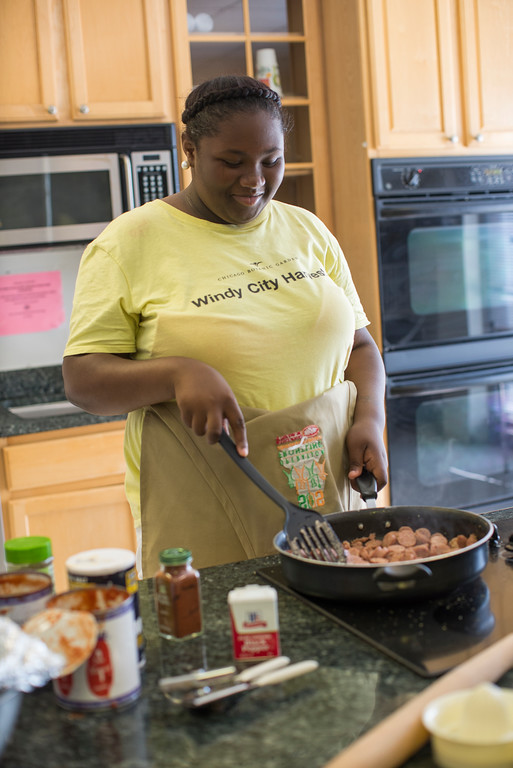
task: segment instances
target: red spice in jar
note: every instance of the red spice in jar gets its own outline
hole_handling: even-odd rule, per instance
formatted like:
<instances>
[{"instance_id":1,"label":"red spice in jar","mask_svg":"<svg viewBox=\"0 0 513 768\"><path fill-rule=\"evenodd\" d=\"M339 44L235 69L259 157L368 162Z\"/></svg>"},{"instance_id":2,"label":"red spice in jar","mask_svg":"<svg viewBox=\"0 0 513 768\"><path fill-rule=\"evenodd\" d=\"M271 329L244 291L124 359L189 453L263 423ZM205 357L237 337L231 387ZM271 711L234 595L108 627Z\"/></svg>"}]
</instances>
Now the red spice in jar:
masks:
<instances>
[{"instance_id":1,"label":"red spice in jar","mask_svg":"<svg viewBox=\"0 0 513 768\"><path fill-rule=\"evenodd\" d=\"M192 556L189 550L181 548L169 548L161 551L159 555L160 567L154 578L155 602L159 632L162 637L169 639L183 639L198 636L202 630L200 579L199 573L191 566Z\"/></svg>"}]
</instances>

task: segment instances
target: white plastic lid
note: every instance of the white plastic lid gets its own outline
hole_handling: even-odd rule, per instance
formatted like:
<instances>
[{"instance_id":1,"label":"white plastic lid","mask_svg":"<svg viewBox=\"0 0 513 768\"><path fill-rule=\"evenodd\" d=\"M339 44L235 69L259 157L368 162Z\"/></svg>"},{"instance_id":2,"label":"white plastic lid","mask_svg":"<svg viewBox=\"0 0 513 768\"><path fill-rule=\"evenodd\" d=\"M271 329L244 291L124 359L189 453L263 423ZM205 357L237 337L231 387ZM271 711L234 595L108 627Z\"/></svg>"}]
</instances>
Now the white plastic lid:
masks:
<instances>
[{"instance_id":1,"label":"white plastic lid","mask_svg":"<svg viewBox=\"0 0 513 768\"><path fill-rule=\"evenodd\" d=\"M123 571L133 567L135 564L135 553L128 549L116 548L99 548L78 553L69 557L66 561L66 568L69 573L82 576L96 576L107 575Z\"/></svg>"},{"instance_id":2,"label":"white plastic lid","mask_svg":"<svg viewBox=\"0 0 513 768\"><path fill-rule=\"evenodd\" d=\"M243 587L239 587L232 590L228 593L228 603L277 599L277 594L276 590L273 586L250 584Z\"/></svg>"}]
</instances>

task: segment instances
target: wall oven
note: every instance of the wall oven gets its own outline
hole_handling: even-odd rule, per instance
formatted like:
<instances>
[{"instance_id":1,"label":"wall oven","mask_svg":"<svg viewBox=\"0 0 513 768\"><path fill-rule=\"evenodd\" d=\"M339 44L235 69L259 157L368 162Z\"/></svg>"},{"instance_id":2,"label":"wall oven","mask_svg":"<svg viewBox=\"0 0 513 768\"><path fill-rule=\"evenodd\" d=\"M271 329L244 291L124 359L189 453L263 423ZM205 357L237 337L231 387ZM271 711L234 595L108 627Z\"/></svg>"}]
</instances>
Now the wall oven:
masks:
<instances>
[{"instance_id":1,"label":"wall oven","mask_svg":"<svg viewBox=\"0 0 513 768\"><path fill-rule=\"evenodd\" d=\"M513 157L479 157L454 159L424 158L372 160L377 232L384 361L387 374L387 429L390 469L390 491L392 504L422 503L484 511L509 504L513 499Z\"/></svg>"},{"instance_id":2,"label":"wall oven","mask_svg":"<svg viewBox=\"0 0 513 768\"><path fill-rule=\"evenodd\" d=\"M60 365L67 336L75 282L81 255L86 244L97 236L112 219L125 211L158 197L163 197L179 189L175 124L119 125L11 130L0 130L0 371L11 371L34 367Z\"/></svg>"}]
</instances>

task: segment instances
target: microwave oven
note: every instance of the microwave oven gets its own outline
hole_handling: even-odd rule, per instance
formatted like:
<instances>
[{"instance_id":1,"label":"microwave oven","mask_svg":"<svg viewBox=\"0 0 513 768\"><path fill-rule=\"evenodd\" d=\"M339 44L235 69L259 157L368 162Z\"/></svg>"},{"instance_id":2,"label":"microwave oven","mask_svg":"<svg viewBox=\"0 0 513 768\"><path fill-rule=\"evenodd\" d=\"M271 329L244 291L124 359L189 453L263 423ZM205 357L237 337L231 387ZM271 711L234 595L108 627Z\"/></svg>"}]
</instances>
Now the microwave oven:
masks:
<instances>
[{"instance_id":1,"label":"microwave oven","mask_svg":"<svg viewBox=\"0 0 513 768\"><path fill-rule=\"evenodd\" d=\"M86 242L95 238L111 220L125 211L152 200L179 191L175 124L152 124L148 125L123 125L0 130L0 248L26 247L62 243Z\"/></svg>"}]
</instances>

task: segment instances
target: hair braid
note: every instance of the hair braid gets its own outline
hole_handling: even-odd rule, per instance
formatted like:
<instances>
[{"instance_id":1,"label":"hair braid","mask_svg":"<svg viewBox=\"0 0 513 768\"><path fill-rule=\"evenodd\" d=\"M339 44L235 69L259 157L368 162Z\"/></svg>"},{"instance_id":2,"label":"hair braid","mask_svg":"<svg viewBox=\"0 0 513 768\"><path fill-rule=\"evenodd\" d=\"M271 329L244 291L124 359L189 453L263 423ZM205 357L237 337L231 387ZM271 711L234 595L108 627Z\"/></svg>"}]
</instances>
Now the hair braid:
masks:
<instances>
[{"instance_id":1,"label":"hair braid","mask_svg":"<svg viewBox=\"0 0 513 768\"><path fill-rule=\"evenodd\" d=\"M281 107L281 100L278 94L274 91L266 87L250 86L238 86L217 91L213 91L204 95L188 108L186 107L182 114L182 122L185 124L189 123L197 114L207 107L225 101L233 99L244 99L250 97L268 99L276 103L277 107Z\"/></svg>"},{"instance_id":2,"label":"hair braid","mask_svg":"<svg viewBox=\"0 0 513 768\"><path fill-rule=\"evenodd\" d=\"M238 112L253 112L257 110L264 110L272 117L280 121L284 134L288 133L292 125L291 117L282 107L280 95L262 82L246 75L228 75L217 77L199 84L188 95L182 115L182 120L185 125L185 135L197 144L204 136L212 136L217 134L221 122Z\"/></svg>"}]
</instances>

